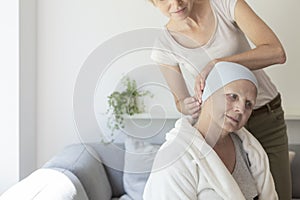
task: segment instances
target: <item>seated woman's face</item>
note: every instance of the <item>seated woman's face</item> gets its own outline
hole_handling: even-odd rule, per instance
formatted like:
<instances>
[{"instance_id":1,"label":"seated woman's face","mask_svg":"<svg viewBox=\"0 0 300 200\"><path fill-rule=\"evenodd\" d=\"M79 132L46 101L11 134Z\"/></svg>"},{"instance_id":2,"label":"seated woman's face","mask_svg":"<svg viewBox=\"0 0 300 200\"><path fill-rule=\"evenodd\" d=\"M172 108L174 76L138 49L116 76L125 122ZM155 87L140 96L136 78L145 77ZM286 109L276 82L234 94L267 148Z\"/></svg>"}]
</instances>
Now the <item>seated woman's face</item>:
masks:
<instances>
[{"instance_id":1,"label":"seated woman's face","mask_svg":"<svg viewBox=\"0 0 300 200\"><path fill-rule=\"evenodd\" d=\"M233 132L238 130L244 126L250 116L256 101L257 91L255 85L251 82L247 80L238 80L232 82L228 84L223 88L214 93L208 100L205 104L211 109L211 114L212 120L226 132Z\"/></svg>"}]
</instances>

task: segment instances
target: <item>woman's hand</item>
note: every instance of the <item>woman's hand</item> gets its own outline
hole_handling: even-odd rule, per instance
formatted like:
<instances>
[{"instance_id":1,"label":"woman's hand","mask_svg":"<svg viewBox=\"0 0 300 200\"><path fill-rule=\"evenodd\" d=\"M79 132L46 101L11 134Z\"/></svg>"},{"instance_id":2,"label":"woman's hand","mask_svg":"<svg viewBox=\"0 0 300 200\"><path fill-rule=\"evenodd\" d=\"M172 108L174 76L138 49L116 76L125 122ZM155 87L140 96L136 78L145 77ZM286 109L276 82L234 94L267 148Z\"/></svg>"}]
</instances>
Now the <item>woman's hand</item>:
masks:
<instances>
[{"instance_id":1,"label":"woman's hand","mask_svg":"<svg viewBox=\"0 0 300 200\"><path fill-rule=\"evenodd\" d=\"M214 66L217 62L217 60L212 60L214 61L209 62L197 76L195 80L195 88L194 86L195 95L197 99L201 104L202 102L202 94L205 86L205 82L208 75L213 68Z\"/></svg>"},{"instance_id":2,"label":"woman's hand","mask_svg":"<svg viewBox=\"0 0 300 200\"><path fill-rule=\"evenodd\" d=\"M193 119L199 118L198 117L201 109L201 105L200 103L197 99L196 97L188 97L183 100L183 102L182 109L184 114L191 115Z\"/></svg>"}]
</instances>

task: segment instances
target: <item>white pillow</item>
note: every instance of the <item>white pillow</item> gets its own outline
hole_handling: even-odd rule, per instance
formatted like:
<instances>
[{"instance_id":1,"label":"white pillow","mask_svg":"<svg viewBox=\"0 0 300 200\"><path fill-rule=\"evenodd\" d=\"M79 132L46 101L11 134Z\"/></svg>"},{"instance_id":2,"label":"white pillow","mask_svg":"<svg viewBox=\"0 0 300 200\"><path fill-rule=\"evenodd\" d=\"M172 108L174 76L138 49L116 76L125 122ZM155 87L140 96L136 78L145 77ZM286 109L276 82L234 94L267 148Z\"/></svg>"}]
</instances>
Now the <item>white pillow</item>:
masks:
<instances>
[{"instance_id":1,"label":"white pillow","mask_svg":"<svg viewBox=\"0 0 300 200\"><path fill-rule=\"evenodd\" d=\"M125 153L124 170L123 181L124 189L127 195L123 196L124 199L142 200L144 188L150 174L154 158L160 146L161 145L157 145L151 144L143 140L133 138L128 136L125 140L125 148L126 152Z\"/></svg>"},{"instance_id":2,"label":"white pillow","mask_svg":"<svg viewBox=\"0 0 300 200\"><path fill-rule=\"evenodd\" d=\"M296 153L293 151L289 151L289 159L290 165L294 159Z\"/></svg>"}]
</instances>

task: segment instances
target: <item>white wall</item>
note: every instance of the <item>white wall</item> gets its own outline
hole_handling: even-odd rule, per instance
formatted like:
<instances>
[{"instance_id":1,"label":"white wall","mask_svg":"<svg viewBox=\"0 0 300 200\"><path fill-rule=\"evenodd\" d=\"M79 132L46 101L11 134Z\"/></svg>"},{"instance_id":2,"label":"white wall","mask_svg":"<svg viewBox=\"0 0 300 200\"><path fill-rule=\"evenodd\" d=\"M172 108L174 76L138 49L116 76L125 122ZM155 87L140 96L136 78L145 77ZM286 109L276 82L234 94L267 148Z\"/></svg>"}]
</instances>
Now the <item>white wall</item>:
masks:
<instances>
[{"instance_id":1,"label":"white wall","mask_svg":"<svg viewBox=\"0 0 300 200\"><path fill-rule=\"evenodd\" d=\"M0 41L0 55L2 55L0 59L0 89L1 93L0 116L0 134L1 138L0 143L0 153L1 157L0 174L1 179L0 182L0 194L9 186L19 180L19 121L19 54L19 8L18 10L19 5L18 0L12 0L8 2L0 1L0 23L1 25L0 30L1 34Z\"/></svg>"},{"instance_id":2,"label":"white wall","mask_svg":"<svg viewBox=\"0 0 300 200\"><path fill-rule=\"evenodd\" d=\"M20 177L21 179L25 177L33 171L36 167L36 0L21 0L19 8L20 18L19 16L20 22L20 40L19 44L20 60L19 66L20 78L19 77L20 84L20 88L19 92L20 96L20 133L20 147Z\"/></svg>"},{"instance_id":3,"label":"white wall","mask_svg":"<svg viewBox=\"0 0 300 200\"><path fill-rule=\"evenodd\" d=\"M40 166L66 145L74 142L78 142L79 140L74 123L73 116L72 103L73 91L77 76L82 65L91 52L103 42L115 35L120 33L138 28L149 27L159 27L164 24L165 19L158 12L147 0L131 0L130 2L121 0L111 0L107 1L97 0L47 0L37 2L37 25L38 29L37 34L37 87L37 164ZM293 123L291 132L296 133L300 126L300 122ZM296 136L299 142L300 138Z\"/></svg>"},{"instance_id":4,"label":"white wall","mask_svg":"<svg viewBox=\"0 0 300 200\"><path fill-rule=\"evenodd\" d=\"M287 122L287 126L289 139L289 143L294 144L300 144L300 120L288 120Z\"/></svg>"},{"instance_id":5,"label":"white wall","mask_svg":"<svg viewBox=\"0 0 300 200\"><path fill-rule=\"evenodd\" d=\"M35 121L35 45L36 38L35 31L35 0L15 0L11 1L0 1L0 30L1 34L0 41L0 55L0 85L1 89L0 120L0 134L1 138L0 143L0 155L1 159L0 172L0 194L8 187L27 175L36 168L36 159L35 154L36 150Z\"/></svg>"},{"instance_id":6,"label":"white wall","mask_svg":"<svg viewBox=\"0 0 300 200\"><path fill-rule=\"evenodd\" d=\"M37 64L38 68L37 73L37 148L37 162L39 167L58 151L68 144L79 141L76 131L73 118L72 102L74 85L79 71L83 63L92 51L102 43L114 35L127 31L141 27L151 27L163 25L163 18L148 1L134 0L129 1L113 0L108 1L90 0L54 0L48 1L38 1L37 10L38 43L37 52Z\"/></svg>"}]
</instances>

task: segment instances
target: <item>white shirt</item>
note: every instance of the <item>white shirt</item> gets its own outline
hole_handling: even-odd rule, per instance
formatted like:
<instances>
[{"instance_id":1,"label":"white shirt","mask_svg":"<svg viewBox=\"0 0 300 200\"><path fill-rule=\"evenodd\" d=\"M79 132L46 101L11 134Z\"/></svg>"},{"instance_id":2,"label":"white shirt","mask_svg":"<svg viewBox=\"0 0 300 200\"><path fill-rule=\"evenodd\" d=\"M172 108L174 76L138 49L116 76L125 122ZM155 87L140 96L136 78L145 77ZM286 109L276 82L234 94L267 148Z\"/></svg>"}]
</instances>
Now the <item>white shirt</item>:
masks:
<instances>
[{"instance_id":1,"label":"white shirt","mask_svg":"<svg viewBox=\"0 0 300 200\"><path fill-rule=\"evenodd\" d=\"M179 66L181 70L187 86L192 97L194 94L194 88L195 78L208 62L216 58L220 58L237 54L250 50L251 48L243 32L237 26L234 19L234 11L236 3L236 0L210 0L215 19L215 27L214 32L208 42L200 47L192 48L188 48L183 46L175 40L171 33L165 27L162 31L155 44L151 57L153 60L159 64L164 64L174 66ZM253 71L258 81L259 88L258 89L258 95L255 109L264 105L274 99L278 93L277 89L263 69Z\"/></svg>"}]
</instances>

